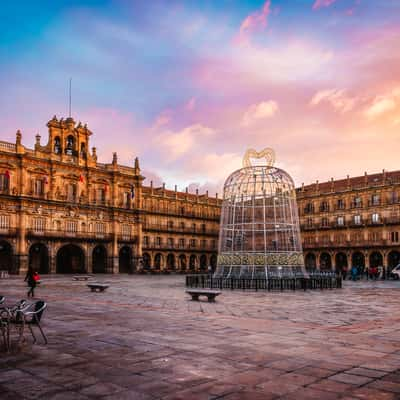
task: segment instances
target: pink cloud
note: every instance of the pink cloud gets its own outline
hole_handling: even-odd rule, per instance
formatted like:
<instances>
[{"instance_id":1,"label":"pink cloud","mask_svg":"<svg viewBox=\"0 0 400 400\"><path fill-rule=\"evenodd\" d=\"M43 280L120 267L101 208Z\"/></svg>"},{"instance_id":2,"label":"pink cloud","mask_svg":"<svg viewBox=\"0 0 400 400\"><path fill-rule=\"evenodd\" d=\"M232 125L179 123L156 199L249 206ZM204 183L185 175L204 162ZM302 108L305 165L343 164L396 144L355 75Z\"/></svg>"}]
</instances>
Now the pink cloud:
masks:
<instances>
[{"instance_id":1,"label":"pink cloud","mask_svg":"<svg viewBox=\"0 0 400 400\"><path fill-rule=\"evenodd\" d=\"M315 0L314 4L313 5L312 9L315 10L319 9L323 7L328 7L337 1L335 0Z\"/></svg>"},{"instance_id":2,"label":"pink cloud","mask_svg":"<svg viewBox=\"0 0 400 400\"><path fill-rule=\"evenodd\" d=\"M251 14L246 17L241 24L238 36L237 35L236 42L240 44L246 43L249 39L252 33L257 31L261 31L266 28L268 21L268 17L271 12L271 0L267 0L264 4L262 10Z\"/></svg>"}]
</instances>

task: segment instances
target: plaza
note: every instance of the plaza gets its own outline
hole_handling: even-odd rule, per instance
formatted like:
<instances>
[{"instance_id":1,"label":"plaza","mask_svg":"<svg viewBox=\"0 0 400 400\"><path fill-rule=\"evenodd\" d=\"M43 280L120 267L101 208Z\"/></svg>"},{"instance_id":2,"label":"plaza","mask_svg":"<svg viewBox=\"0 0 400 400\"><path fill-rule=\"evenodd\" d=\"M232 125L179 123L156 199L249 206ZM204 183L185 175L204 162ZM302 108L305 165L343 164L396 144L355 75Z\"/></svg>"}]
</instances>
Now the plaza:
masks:
<instances>
[{"instance_id":1,"label":"plaza","mask_svg":"<svg viewBox=\"0 0 400 400\"><path fill-rule=\"evenodd\" d=\"M71 275L57 275L45 276L35 295L49 304L41 322L50 343L43 345L41 341L34 345L28 331L20 351L0 354L0 391L2 399L88 399L93 398L116 399L289 399L400 399L400 313L398 305L399 281L345 281L342 289L300 292L267 293L224 290L215 303L191 301L184 291L184 276L118 275L96 275L96 280L108 283L110 287L103 293L91 293L83 281L73 281ZM10 304L26 297L26 287L20 276L0 281L2 293Z\"/></svg>"}]
</instances>

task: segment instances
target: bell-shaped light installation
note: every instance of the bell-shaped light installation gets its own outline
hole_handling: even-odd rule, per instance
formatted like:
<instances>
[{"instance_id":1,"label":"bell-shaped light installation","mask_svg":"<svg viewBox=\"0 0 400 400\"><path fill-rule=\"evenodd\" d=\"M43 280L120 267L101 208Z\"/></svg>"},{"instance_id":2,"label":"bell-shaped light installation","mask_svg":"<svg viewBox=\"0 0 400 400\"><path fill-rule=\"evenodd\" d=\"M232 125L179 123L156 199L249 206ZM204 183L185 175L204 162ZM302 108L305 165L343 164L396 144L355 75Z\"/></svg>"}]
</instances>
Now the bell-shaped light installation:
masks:
<instances>
[{"instance_id":1,"label":"bell-shaped light installation","mask_svg":"<svg viewBox=\"0 0 400 400\"><path fill-rule=\"evenodd\" d=\"M288 173L281 169L274 167L275 155L272 149L267 148L260 152L251 149L246 152L243 161L243 168L232 173L225 181L220 225L218 262L215 277L238 278L260 278L264 279L289 276L307 276L304 266L304 261L300 236L300 230L294 182Z\"/></svg>"}]
</instances>

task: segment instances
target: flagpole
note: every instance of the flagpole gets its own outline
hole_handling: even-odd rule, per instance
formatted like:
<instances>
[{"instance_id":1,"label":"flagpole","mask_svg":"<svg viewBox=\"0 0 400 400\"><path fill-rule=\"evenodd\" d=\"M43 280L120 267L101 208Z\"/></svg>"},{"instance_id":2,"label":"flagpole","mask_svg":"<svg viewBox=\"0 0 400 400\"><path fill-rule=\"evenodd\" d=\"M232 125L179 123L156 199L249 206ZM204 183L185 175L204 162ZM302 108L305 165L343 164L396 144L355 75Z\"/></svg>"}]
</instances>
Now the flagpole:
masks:
<instances>
[{"instance_id":1,"label":"flagpole","mask_svg":"<svg viewBox=\"0 0 400 400\"><path fill-rule=\"evenodd\" d=\"M72 78L70 78L69 83L69 118L71 118L71 96L72 98L71 92L72 82Z\"/></svg>"}]
</instances>

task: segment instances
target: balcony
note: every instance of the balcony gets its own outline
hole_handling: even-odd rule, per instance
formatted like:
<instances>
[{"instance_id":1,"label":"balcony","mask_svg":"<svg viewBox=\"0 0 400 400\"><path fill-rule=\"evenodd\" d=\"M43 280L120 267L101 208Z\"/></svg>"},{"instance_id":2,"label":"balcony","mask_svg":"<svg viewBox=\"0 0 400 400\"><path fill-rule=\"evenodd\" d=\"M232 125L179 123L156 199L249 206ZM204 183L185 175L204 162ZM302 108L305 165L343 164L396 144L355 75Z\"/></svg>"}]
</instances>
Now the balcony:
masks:
<instances>
[{"instance_id":1,"label":"balcony","mask_svg":"<svg viewBox=\"0 0 400 400\"><path fill-rule=\"evenodd\" d=\"M119 242L123 242L136 243L137 241L137 235L125 234L119 234L118 236L118 240Z\"/></svg>"},{"instance_id":2,"label":"balcony","mask_svg":"<svg viewBox=\"0 0 400 400\"><path fill-rule=\"evenodd\" d=\"M190 227L170 226L159 224L143 224L143 231L167 232L176 233L186 233L196 235L205 235L218 236L219 232L219 229L204 229L196 227L197 228Z\"/></svg>"},{"instance_id":3,"label":"balcony","mask_svg":"<svg viewBox=\"0 0 400 400\"><path fill-rule=\"evenodd\" d=\"M0 228L0 237L15 237L17 234L18 230L19 229L10 227L8 228Z\"/></svg>"},{"instance_id":4,"label":"balcony","mask_svg":"<svg viewBox=\"0 0 400 400\"><path fill-rule=\"evenodd\" d=\"M398 245L397 243L392 243L387 240L383 239L373 240L341 241L318 242L310 243L303 243L303 250L315 249L324 248L352 248L373 247L377 246Z\"/></svg>"},{"instance_id":5,"label":"balcony","mask_svg":"<svg viewBox=\"0 0 400 400\"><path fill-rule=\"evenodd\" d=\"M153 250L158 249L166 251L179 251L186 252L193 251L197 252L202 251L217 251L217 246L208 245L204 246L193 246L187 245L183 246L178 244L171 244L173 245L166 243L157 244L155 243L150 242L148 243L144 243L143 245L143 249L149 250Z\"/></svg>"},{"instance_id":6,"label":"balcony","mask_svg":"<svg viewBox=\"0 0 400 400\"><path fill-rule=\"evenodd\" d=\"M42 238L55 238L63 240L63 239L72 240L82 240L97 241L95 240L104 241L112 241L113 235L109 233L80 232L76 232L63 230L53 230L47 229L43 230L27 229L27 236L31 237Z\"/></svg>"}]
</instances>

